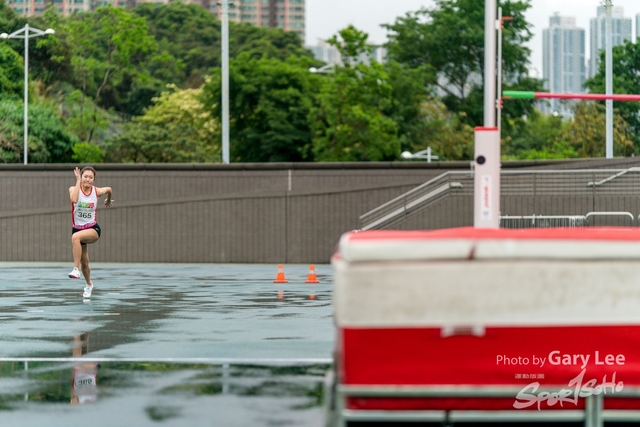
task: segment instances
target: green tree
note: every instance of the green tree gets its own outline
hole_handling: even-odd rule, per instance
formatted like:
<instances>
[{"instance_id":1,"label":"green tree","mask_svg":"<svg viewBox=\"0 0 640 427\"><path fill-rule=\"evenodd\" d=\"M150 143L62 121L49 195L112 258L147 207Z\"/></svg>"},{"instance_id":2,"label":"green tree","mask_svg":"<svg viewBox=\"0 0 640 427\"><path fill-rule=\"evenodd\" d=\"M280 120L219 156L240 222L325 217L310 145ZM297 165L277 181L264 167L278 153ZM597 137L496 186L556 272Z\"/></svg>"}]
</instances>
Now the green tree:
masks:
<instances>
[{"instance_id":1,"label":"green tree","mask_svg":"<svg viewBox=\"0 0 640 427\"><path fill-rule=\"evenodd\" d=\"M473 126L482 123L483 111L484 41L484 2L476 0L436 0L434 8L408 13L403 17L397 18L394 24L384 25L390 32L387 46L390 58L414 68L428 67L438 79L431 82L445 93L443 100L450 111L464 114L460 116ZM514 18L505 25L503 36L503 72L505 81L514 82L511 86L514 90L532 86L533 80L527 77L530 51L525 45L531 38L530 24L525 20L525 14L530 6L530 0L498 0L504 14ZM507 106L503 113L507 117L512 114L513 104ZM533 108L532 104L523 103L520 107L526 107L527 113ZM542 89L541 81L535 87Z\"/></svg>"},{"instance_id":2,"label":"green tree","mask_svg":"<svg viewBox=\"0 0 640 427\"><path fill-rule=\"evenodd\" d=\"M100 126L98 106L109 107L110 102L102 98L112 93L113 80L126 75L134 75L139 79L145 79L144 63L157 47L153 38L149 35L145 20L122 8L101 7L95 13L73 16L63 29L69 34L69 40L73 42L70 50L72 67L78 79L77 83L82 94L80 114L84 117L77 122L86 124L86 128L80 132L82 139L89 143L92 139L94 133ZM89 120L84 119L85 114L89 114Z\"/></svg>"},{"instance_id":3,"label":"green tree","mask_svg":"<svg viewBox=\"0 0 640 427\"><path fill-rule=\"evenodd\" d=\"M103 159L102 153L99 147L96 145L85 142L81 142L75 144L72 149L73 153L72 159L76 162L81 163L101 163Z\"/></svg>"},{"instance_id":4,"label":"green tree","mask_svg":"<svg viewBox=\"0 0 640 427\"><path fill-rule=\"evenodd\" d=\"M400 153L400 142L397 135L398 127L394 120L382 112L390 107L392 88L387 74L379 64L374 66L357 65L356 67L336 70L335 76L322 85L322 91L318 97L319 105L312 110L310 115L312 128L314 132L313 151L316 161L380 161L397 159Z\"/></svg>"},{"instance_id":5,"label":"green tree","mask_svg":"<svg viewBox=\"0 0 640 427\"><path fill-rule=\"evenodd\" d=\"M7 28L9 23L14 19L15 19L15 14L12 9L7 6L6 1L7 0L0 0L0 25L2 25L2 28Z\"/></svg>"},{"instance_id":6,"label":"green tree","mask_svg":"<svg viewBox=\"0 0 640 427\"><path fill-rule=\"evenodd\" d=\"M303 46L302 40L296 33L284 31L278 28L267 28L259 27L246 23L239 24L231 22L229 30L230 36L229 46L230 56L234 57L247 52L253 59L258 59L263 57L274 58L285 61L291 56L313 59L313 54Z\"/></svg>"},{"instance_id":7,"label":"green tree","mask_svg":"<svg viewBox=\"0 0 640 427\"><path fill-rule=\"evenodd\" d=\"M42 80L52 94L73 92L65 87L69 84L87 94L87 99L96 97L96 92L104 79L105 63L109 54L108 50L113 46L105 42L103 35L98 35L97 30L106 29L101 21L104 17L95 13L73 15L66 17L59 15L54 7L46 8L44 15L30 18L30 23L40 28L52 27L57 31L54 37L43 37L36 39L36 46L31 48L30 54L33 59L32 78ZM135 54L130 58L131 66L125 67L109 76L109 80L97 99L97 107L132 114L142 114L142 110L151 103L151 98L158 95L168 82L172 82L175 75L174 69L179 66L174 58L165 51L159 53L155 48L149 51ZM136 25L144 20L128 12L137 22L129 26L132 31ZM83 66L89 65L104 68L93 72ZM169 76L166 81L157 79L155 73L161 76ZM88 100L89 104L86 114L95 106ZM83 45L87 50L78 46L79 40ZM142 44L154 39L145 38Z\"/></svg>"},{"instance_id":8,"label":"green tree","mask_svg":"<svg viewBox=\"0 0 640 427\"><path fill-rule=\"evenodd\" d=\"M283 61L279 59L265 57L258 59L252 58L250 53L244 52L230 62L230 157L232 161L251 162L277 162L311 160L312 133L307 119L313 103L313 97L322 78L309 72L309 68L317 63L310 58L292 56ZM210 109L215 117L221 117L221 72L217 68L210 82L205 85L203 97L206 108Z\"/></svg>"},{"instance_id":9,"label":"green tree","mask_svg":"<svg viewBox=\"0 0 640 427\"><path fill-rule=\"evenodd\" d=\"M29 65L30 79L34 81L41 81L50 92L55 84L59 82L73 81L74 76L70 61L70 50L75 41L69 39L69 35L64 28L65 18L57 12L57 7L47 7L42 15L25 18L25 22L19 22L15 29L22 28L26 22L31 26L43 29L51 28L56 31L55 35L40 37L31 40L29 44ZM20 40L16 50L24 56L24 43Z\"/></svg>"},{"instance_id":10,"label":"green tree","mask_svg":"<svg viewBox=\"0 0 640 427\"><path fill-rule=\"evenodd\" d=\"M371 161L394 160L398 158L400 153L400 141L398 137L398 125L388 114L393 108L393 88L390 77L384 66L374 61L367 65L359 60L370 52L370 48L366 42L369 35L349 25L327 41L339 50L345 65L334 67L334 71L323 82L317 105L312 110L309 117L314 134L313 151L316 161Z\"/></svg>"},{"instance_id":11,"label":"green tree","mask_svg":"<svg viewBox=\"0 0 640 427\"><path fill-rule=\"evenodd\" d=\"M212 116L210 112L205 110L204 106L201 100L203 89L179 89L175 84L167 85L167 91L163 92L160 97L153 99L154 105L148 108L143 116L139 118L139 122L160 126L171 126L177 124L183 124L192 128L198 135L199 140L210 142L218 130L219 126L217 122Z\"/></svg>"},{"instance_id":12,"label":"green tree","mask_svg":"<svg viewBox=\"0 0 640 427\"><path fill-rule=\"evenodd\" d=\"M627 40L621 45L613 47L613 83L614 93L619 94L640 94L640 45ZM618 110L624 120L631 128L636 148L640 148L640 117L637 113L640 108L640 102L614 102L614 108ZM592 78L586 81L584 86L592 93L605 93L606 85L606 71L605 52L602 51L599 69L596 75Z\"/></svg>"},{"instance_id":13,"label":"green tree","mask_svg":"<svg viewBox=\"0 0 640 427\"><path fill-rule=\"evenodd\" d=\"M511 126L523 118L533 116L538 112L534 103L529 100L523 99L510 99L506 100L502 100L503 109L501 110L502 122L502 128L503 132L510 133L512 132ZM541 80L525 76L521 76L516 83L503 83L503 91L523 91L540 92L544 90Z\"/></svg>"},{"instance_id":14,"label":"green tree","mask_svg":"<svg viewBox=\"0 0 640 427\"><path fill-rule=\"evenodd\" d=\"M160 6L150 3L144 3L137 6L133 11L138 15L144 18L149 28L149 32L157 42L161 52L166 52L175 61L171 66L155 67L151 70L151 74L164 84L175 83L185 87L196 88L201 86L204 82L206 74L211 67L219 66L220 60L220 24L214 15L200 6L194 4L188 5L181 2L174 2Z\"/></svg>"},{"instance_id":15,"label":"green tree","mask_svg":"<svg viewBox=\"0 0 640 427\"><path fill-rule=\"evenodd\" d=\"M511 118L503 122L502 137L502 153L504 159L548 159L577 157L577 154L572 146L559 138L564 126L562 117L544 114L535 108L528 116Z\"/></svg>"},{"instance_id":16,"label":"green tree","mask_svg":"<svg viewBox=\"0 0 640 427\"><path fill-rule=\"evenodd\" d=\"M20 94L23 89L24 74L23 61L19 54L10 47L5 44L0 44L0 91L3 95L14 94Z\"/></svg>"},{"instance_id":17,"label":"green tree","mask_svg":"<svg viewBox=\"0 0 640 427\"><path fill-rule=\"evenodd\" d=\"M560 142L565 142L574 149L579 157L604 157L606 145L606 122L604 106L591 102L579 102L573 106L574 118L568 122L559 136ZM620 113L615 110L614 115L614 156L628 156L634 153L634 136Z\"/></svg>"},{"instance_id":18,"label":"green tree","mask_svg":"<svg viewBox=\"0 0 640 427\"><path fill-rule=\"evenodd\" d=\"M102 140L105 131L108 127L110 122L108 114L95 103L92 98L88 96L79 89L75 89L68 93L64 93L61 89L60 106L63 111L66 118L66 127L83 141L88 142Z\"/></svg>"},{"instance_id":19,"label":"green tree","mask_svg":"<svg viewBox=\"0 0 640 427\"><path fill-rule=\"evenodd\" d=\"M62 121L52 110L40 105L30 105L29 112L29 125L28 154L30 163L49 163L72 162L73 146L78 142L77 138L67 131ZM0 102L0 162L7 163L16 163L22 161L23 151L23 102L2 98Z\"/></svg>"},{"instance_id":20,"label":"green tree","mask_svg":"<svg viewBox=\"0 0 640 427\"><path fill-rule=\"evenodd\" d=\"M424 134L425 142L420 145L413 145L410 149L414 152L423 150L430 146L434 154L439 156L439 160L446 160L450 161L459 160L469 160L473 159L474 151L474 129L469 125L456 113L450 112L442 102L436 98L431 98L422 104L423 113L425 118L424 123Z\"/></svg>"},{"instance_id":21,"label":"green tree","mask_svg":"<svg viewBox=\"0 0 640 427\"><path fill-rule=\"evenodd\" d=\"M389 77L389 82L391 86L391 101L384 113L394 121L398 128L397 133L402 150L419 151L424 148L417 147L427 147L430 143L428 127L428 109L424 108L426 103L432 98L428 88L428 81L432 79L432 74L422 68L412 68L394 61L390 61L383 65L385 70Z\"/></svg>"},{"instance_id":22,"label":"green tree","mask_svg":"<svg viewBox=\"0 0 640 427\"><path fill-rule=\"evenodd\" d=\"M174 62L164 63L159 66L152 65L151 75L164 84L174 83L183 88L198 88L204 83L210 69L221 66L221 26L215 15L195 4L185 4L181 2L172 2L165 5L158 6L151 3L142 3L134 9L135 13L145 18L149 28L149 33L155 37L161 51L165 52ZM253 25L230 22L229 56L233 58L246 51L255 60L263 57L276 58L285 61L290 55L312 57L311 53L302 46L302 41L296 34L278 29L262 28Z\"/></svg>"},{"instance_id":23,"label":"green tree","mask_svg":"<svg viewBox=\"0 0 640 427\"><path fill-rule=\"evenodd\" d=\"M337 48L341 55L342 60L347 67L354 65L361 61L359 59L362 55L366 56L371 53L372 48L367 42L368 38L368 34L359 30L351 24L327 40L327 43Z\"/></svg>"},{"instance_id":24,"label":"green tree","mask_svg":"<svg viewBox=\"0 0 640 427\"><path fill-rule=\"evenodd\" d=\"M126 125L122 134L112 139L106 144L105 153L108 160L114 162L220 162L220 148L216 136L219 126L209 111L205 109L201 101L202 89L179 90L175 85L169 85L168 90L153 100L154 104L146 110L144 115L134 118L132 122Z\"/></svg>"}]
</instances>

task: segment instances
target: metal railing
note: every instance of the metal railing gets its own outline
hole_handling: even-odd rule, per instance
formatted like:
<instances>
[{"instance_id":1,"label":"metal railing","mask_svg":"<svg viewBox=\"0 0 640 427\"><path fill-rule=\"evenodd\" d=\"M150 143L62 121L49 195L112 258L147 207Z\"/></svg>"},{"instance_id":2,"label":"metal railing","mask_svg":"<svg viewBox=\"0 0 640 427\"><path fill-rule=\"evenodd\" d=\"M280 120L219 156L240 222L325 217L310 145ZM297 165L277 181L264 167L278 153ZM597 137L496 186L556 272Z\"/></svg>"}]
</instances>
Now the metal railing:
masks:
<instances>
[{"instance_id":1,"label":"metal railing","mask_svg":"<svg viewBox=\"0 0 640 427\"><path fill-rule=\"evenodd\" d=\"M635 167L623 170L596 169L592 170L537 170L533 171L513 170L501 171L501 196L514 197L560 196L565 197L590 197L592 210L597 211L598 207L594 201L597 196L626 196L639 198L638 206L640 209L640 168ZM410 214L416 213L450 196L454 190L457 196L473 196L473 171L449 171L360 216L361 230L384 229L401 220Z\"/></svg>"},{"instance_id":2,"label":"metal railing","mask_svg":"<svg viewBox=\"0 0 640 427\"><path fill-rule=\"evenodd\" d=\"M566 228L585 227L591 225L588 218L595 217L623 217L631 219L631 227L636 225L634 214L628 212L590 212L585 215L572 215L564 216L560 215L554 216L537 215L525 216L500 216L500 228L516 229L531 228L549 228L562 227ZM640 224L640 215L637 223Z\"/></svg>"},{"instance_id":3,"label":"metal railing","mask_svg":"<svg viewBox=\"0 0 640 427\"><path fill-rule=\"evenodd\" d=\"M459 172L451 171L445 173L386 203L377 208L366 213L359 218L362 231L383 228L393 223L412 212L417 211L426 206L442 198L447 196L452 189L461 189L470 182L473 183L473 175L469 172ZM465 184L460 181L467 181Z\"/></svg>"},{"instance_id":4,"label":"metal railing","mask_svg":"<svg viewBox=\"0 0 640 427\"><path fill-rule=\"evenodd\" d=\"M529 216L500 216L500 228L514 229L533 228L548 228L563 227L567 228L584 227L589 225L587 217L583 215L563 216L554 216L533 215Z\"/></svg>"},{"instance_id":5,"label":"metal railing","mask_svg":"<svg viewBox=\"0 0 640 427\"><path fill-rule=\"evenodd\" d=\"M586 185L591 186L599 186L611 181L624 175L625 175L630 172L636 171L640 171L640 168L636 167L632 167L622 171L616 174L597 182L590 182Z\"/></svg>"},{"instance_id":6,"label":"metal railing","mask_svg":"<svg viewBox=\"0 0 640 427\"><path fill-rule=\"evenodd\" d=\"M596 394L586 397L584 409L546 410L535 411L517 410L363 410L347 409L345 404L347 397L374 398L515 398L521 390L521 387L505 386L372 386L336 385L334 397L334 407L329 406L327 410L331 418L330 426L344 427L348 421L389 422L411 421L434 422L507 422L583 422L585 427L603 427L606 421L640 422L640 410L604 410L603 394ZM640 398L640 388L625 388L613 394L607 394L606 398ZM568 398L575 397L575 390L562 390L558 388L537 389L551 393L561 393Z\"/></svg>"},{"instance_id":7,"label":"metal railing","mask_svg":"<svg viewBox=\"0 0 640 427\"><path fill-rule=\"evenodd\" d=\"M588 218L594 216L608 216L629 217L631 220L631 226L632 226L636 225L634 215L629 212L591 212L585 215L588 221Z\"/></svg>"}]
</instances>

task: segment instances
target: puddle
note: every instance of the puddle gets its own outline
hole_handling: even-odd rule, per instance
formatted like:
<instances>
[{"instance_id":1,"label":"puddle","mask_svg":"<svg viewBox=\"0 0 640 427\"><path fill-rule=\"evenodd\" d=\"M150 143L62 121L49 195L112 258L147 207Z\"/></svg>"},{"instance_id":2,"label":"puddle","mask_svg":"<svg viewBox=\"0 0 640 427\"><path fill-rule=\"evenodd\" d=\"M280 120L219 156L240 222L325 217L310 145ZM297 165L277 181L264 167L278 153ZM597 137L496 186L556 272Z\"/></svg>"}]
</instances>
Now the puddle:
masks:
<instances>
[{"instance_id":1,"label":"puddle","mask_svg":"<svg viewBox=\"0 0 640 427\"><path fill-rule=\"evenodd\" d=\"M19 425L33 425L62 426L75 425L79 412L91 411L92 427L106 425L155 425L157 421L172 422L168 425L187 425L198 420L228 420L224 425L247 425L258 426L289 425L322 426L324 421L323 402L323 379L330 366L321 364L282 366L250 365L223 365L128 362L97 363L89 361L81 364L46 362L0 362L0 425L15 425L4 422L20 419ZM118 421L125 413L128 420L122 424ZM120 405L118 410L114 411L114 405Z\"/></svg>"}]
</instances>

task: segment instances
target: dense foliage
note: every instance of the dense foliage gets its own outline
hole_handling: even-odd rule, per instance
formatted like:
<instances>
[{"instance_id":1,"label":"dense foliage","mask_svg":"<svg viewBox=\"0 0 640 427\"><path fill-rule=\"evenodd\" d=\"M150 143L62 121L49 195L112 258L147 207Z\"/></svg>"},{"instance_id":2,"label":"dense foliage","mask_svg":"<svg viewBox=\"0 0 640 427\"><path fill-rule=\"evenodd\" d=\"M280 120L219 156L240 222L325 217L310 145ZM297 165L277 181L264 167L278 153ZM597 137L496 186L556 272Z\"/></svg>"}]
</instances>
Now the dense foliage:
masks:
<instances>
[{"instance_id":1,"label":"dense foliage","mask_svg":"<svg viewBox=\"0 0 640 427\"><path fill-rule=\"evenodd\" d=\"M62 121L53 110L45 106L36 104L29 107L29 129L28 154L30 162L42 163L72 162L74 144L79 142L75 136L68 132ZM23 140L24 130L23 102L8 98L0 98L0 162L7 163L18 163L22 161L24 144Z\"/></svg>"},{"instance_id":2,"label":"dense foliage","mask_svg":"<svg viewBox=\"0 0 640 427\"><path fill-rule=\"evenodd\" d=\"M258 59L252 57L249 52L243 52L230 63L230 128L231 138L230 157L233 162L276 162L309 160L309 154L312 137L308 115L313 102L313 96L319 84L319 77L309 72L309 67L315 63L308 57L291 56L285 60L265 56ZM215 117L221 117L221 75L218 69L204 88L204 101Z\"/></svg>"},{"instance_id":3,"label":"dense foliage","mask_svg":"<svg viewBox=\"0 0 640 427\"><path fill-rule=\"evenodd\" d=\"M390 58L414 68L422 68L432 76L431 84L443 94L442 100L449 110L460 114L461 119L472 126L482 123L483 112L484 52L484 2L475 0L435 0L436 6L430 9L424 9L396 19L395 23L385 26L390 32L390 40L388 44ZM503 66L504 80L510 83L510 90L542 90L542 82L527 77L530 52L525 45L532 37L531 24L526 21L524 15L530 6L529 0L500 0L504 15L514 18L505 24L503 35ZM534 108L531 103L519 104L509 103L503 113L506 117L521 116L523 106L527 113Z\"/></svg>"},{"instance_id":4,"label":"dense foliage","mask_svg":"<svg viewBox=\"0 0 640 427\"><path fill-rule=\"evenodd\" d=\"M122 133L108 142L105 149L107 161L118 162L146 162L150 163L167 162L220 162L219 146L211 143L215 138L218 130L216 121L200 100L202 89L192 89L180 90L174 85L170 85L160 97L152 99L153 105L146 110L144 115L136 117L129 123L125 125Z\"/></svg>"},{"instance_id":5,"label":"dense foliage","mask_svg":"<svg viewBox=\"0 0 640 427\"><path fill-rule=\"evenodd\" d=\"M624 94L640 94L640 45L626 40L623 45L616 46L612 49L613 69L613 84L615 89L615 93ZM632 135L634 143L636 149L640 149L640 116L638 113L640 106L640 102L614 102L614 108L618 110L622 118L629 126L628 130ZM603 51L601 55L600 67L597 74L586 82L585 85L592 93L605 93L606 83L606 69L605 52ZM614 134L614 151L618 142Z\"/></svg>"},{"instance_id":6,"label":"dense foliage","mask_svg":"<svg viewBox=\"0 0 640 427\"><path fill-rule=\"evenodd\" d=\"M230 22L230 157L233 162L338 161L398 161L401 151L421 151L429 146L441 160L471 160L473 152L473 127L482 123L484 44L484 3L474 0L436 0L434 6L413 12L384 25L389 30L388 57L382 64L373 60L367 34L350 25L326 41L341 51L342 63L323 73L309 72L325 65L317 61L295 33ZM164 5L143 3L133 9L102 7L95 12L60 16L50 6L41 17L27 18L16 15L0 0L0 27L11 33L28 23L38 28L55 28L56 35L34 38L30 46L30 114L29 149L31 162L219 162L221 158L221 27L215 16L199 6L175 2ZM601 155L603 112L601 106L576 104L574 118L568 121L542 114L527 100L505 102L503 113L503 153L506 158L551 158ZM0 162L21 162L24 42L13 39L0 41ZM525 44L531 39L531 25L524 19L531 0L498 0L505 14L514 18L505 24L503 49L504 89L540 91L543 83L527 75L530 53ZM615 142L617 155L630 155L640 143L640 121L633 104L617 105ZM630 43L615 49L616 89L638 94L638 46ZM603 71L587 83L591 91L599 91L603 85Z\"/></svg>"}]
</instances>

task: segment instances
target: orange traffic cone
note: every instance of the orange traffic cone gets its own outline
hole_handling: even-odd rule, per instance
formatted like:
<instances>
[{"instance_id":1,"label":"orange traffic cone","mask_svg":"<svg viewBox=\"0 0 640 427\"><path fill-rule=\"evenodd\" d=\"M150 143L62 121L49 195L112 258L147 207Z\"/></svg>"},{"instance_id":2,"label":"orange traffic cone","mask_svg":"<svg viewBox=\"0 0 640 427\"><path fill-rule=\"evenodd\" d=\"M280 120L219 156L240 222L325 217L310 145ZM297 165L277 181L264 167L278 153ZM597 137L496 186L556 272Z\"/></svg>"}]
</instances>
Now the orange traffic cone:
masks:
<instances>
[{"instance_id":1,"label":"orange traffic cone","mask_svg":"<svg viewBox=\"0 0 640 427\"><path fill-rule=\"evenodd\" d=\"M317 278L315 271L315 267L314 265L310 265L310 267L308 277L305 283L320 283Z\"/></svg>"},{"instance_id":2,"label":"orange traffic cone","mask_svg":"<svg viewBox=\"0 0 640 427\"><path fill-rule=\"evenodd\" d=\"M285 277L283 265L278 265L278 270L276 278L273 282L274 283L288 283L288 281Z\"/></svg>"}]
</instances>

